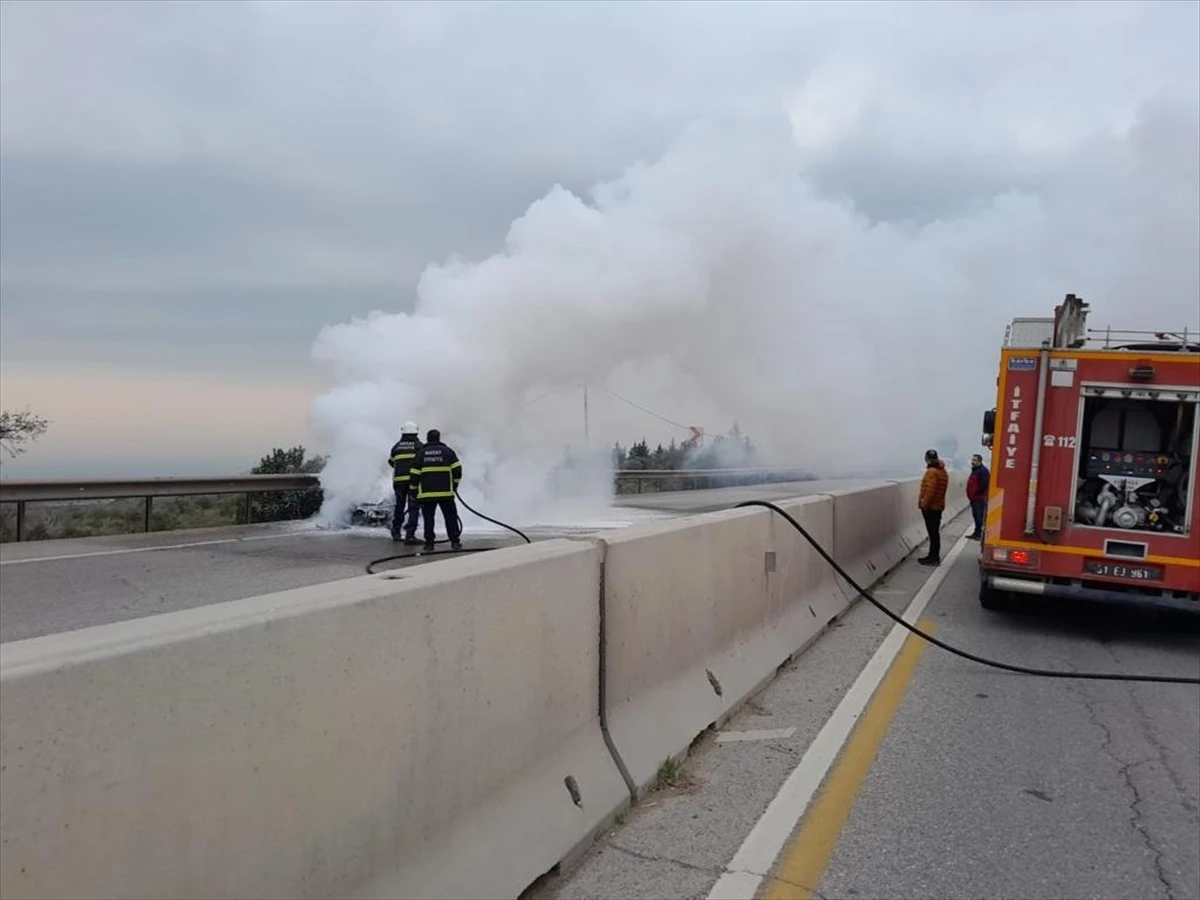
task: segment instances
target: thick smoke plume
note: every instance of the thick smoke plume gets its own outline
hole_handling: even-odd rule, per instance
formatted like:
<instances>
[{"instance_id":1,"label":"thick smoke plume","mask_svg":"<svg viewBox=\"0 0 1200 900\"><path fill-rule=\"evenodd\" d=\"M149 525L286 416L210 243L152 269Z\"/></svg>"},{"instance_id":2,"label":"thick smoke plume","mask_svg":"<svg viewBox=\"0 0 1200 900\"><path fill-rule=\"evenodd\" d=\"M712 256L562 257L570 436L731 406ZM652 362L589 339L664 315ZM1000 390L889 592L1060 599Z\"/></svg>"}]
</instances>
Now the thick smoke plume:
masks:
<instances>
[{"instance_id":1,"label":"thick smoke plume","mask_svg":"<svg viewBox=\"0 0 1200 900\"><path fill-rule=\"evenodd\" d=\"M995 366L1004 324L1015 315L1048 315L1068 291L1092 302L1095 316L1134 328L1182 327L1197 318L1198 146L1195 113L1151 109L1124 135L1101 135L1044 181L1054 187L991 197L960 218L927 222L870 221L846 198L824 194L801 165L789 121L714 121L696 125L653 163L639 163L582 198L556 185L511 225L502 252L482 260L431 265L420 279L413 313L378 313L321 331L312 354L336 373L338 386L314 402L313 420L332 445L324 480L327 516L388 489L382 461L405 418L439 429L465 460L468 496L501 516L532 522L556 496L601 503L609 493L607 447L638 435L606 434L566 472L559 470L565 442L529 399L544 391L606 385L616 372L658 398L693 404L697 394L724 418L710 424L721 431L735 420L755 441L760 459L825 472L913 464L938 435L956 434L966 449L976 447L979 416L994 400Z\"/></svg>"}]
</instances>

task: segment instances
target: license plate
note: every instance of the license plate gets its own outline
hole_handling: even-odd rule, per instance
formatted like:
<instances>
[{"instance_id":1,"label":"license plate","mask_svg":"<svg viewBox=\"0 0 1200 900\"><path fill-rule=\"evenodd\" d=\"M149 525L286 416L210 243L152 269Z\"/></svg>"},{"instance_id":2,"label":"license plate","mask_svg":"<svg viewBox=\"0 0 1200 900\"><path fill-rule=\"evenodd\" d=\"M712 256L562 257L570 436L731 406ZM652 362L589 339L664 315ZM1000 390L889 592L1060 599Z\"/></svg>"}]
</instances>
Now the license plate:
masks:
<instances>
[{"instance_id":1,"label":"license plate","mask_svg":"<svg viewBox=\"0 0 1200 900\"><path fill-rule=\"evenodd\" d=\"M1105 577L1111 577L1127 579L1135 581L1154 581L1161 580L1163 576L1162 568L1154 566L1130 564L1106 560L1090 559L1085 561L1085 571L1090 574Z\"/></svg>"}]
</instances>

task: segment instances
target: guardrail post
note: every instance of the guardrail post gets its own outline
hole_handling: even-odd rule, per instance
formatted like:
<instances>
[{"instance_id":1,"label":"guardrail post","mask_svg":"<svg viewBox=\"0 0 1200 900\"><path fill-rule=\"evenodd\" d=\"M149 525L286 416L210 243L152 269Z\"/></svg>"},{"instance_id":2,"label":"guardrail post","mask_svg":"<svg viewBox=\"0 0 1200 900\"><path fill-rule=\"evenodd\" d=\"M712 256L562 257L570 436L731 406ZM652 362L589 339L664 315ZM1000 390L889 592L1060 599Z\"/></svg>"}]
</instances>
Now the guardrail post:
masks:
<instances>
[{"instance_id":1,"label":"guardrail post","mask_svg":"<svg viewBox=\"0 0 1200 900\"><path fill-rule=\"evenodd\" d=\"M245 524L251 524L252 519L251 492L246 492L244 496L245 502Z\"/></svg>"},{"instance_id":2,"label":"guardrail post","mask_svg":"<svg viewBox=\"0 0 1200 900\"><path fill-rule=\"evenodd\" d=\"M18 501L16 513L16 541L20 542L23 540L25 520L26 506L25 501Z\"/></svg>"},{"instance_id":3,"label":"guardrail post","mask_svg":"<svg viewBox=\"0 0 1200 900\"><path fill-rule=\"evenodd\" d=\"M153 501L153 496L147 495L144 499L144 532L149 534L150 530Z\"/></svg>"}]
</instances>

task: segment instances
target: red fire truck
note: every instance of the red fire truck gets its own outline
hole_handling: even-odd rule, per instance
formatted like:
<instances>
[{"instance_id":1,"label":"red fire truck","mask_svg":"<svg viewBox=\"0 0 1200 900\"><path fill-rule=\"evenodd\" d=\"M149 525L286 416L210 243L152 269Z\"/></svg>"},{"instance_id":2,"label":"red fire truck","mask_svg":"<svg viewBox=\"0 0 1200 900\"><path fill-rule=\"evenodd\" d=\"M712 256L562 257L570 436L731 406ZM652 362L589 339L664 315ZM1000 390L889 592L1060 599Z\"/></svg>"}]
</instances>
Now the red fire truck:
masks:
<instances>
[{"instance_id":1,"label":"red fire truck","mask_svg":"<svg viewBox=\"0 0 1200 900\"><path fill-rule=\"evenodd\" d=\"M991 478L980 558L980 603L987 609L999 608L1014 593L1069 599L1094 599L1200 612L1200 509L1195 490L1200 478L1198 412L1200 405L1200 334L1096 330L1086 327L1088 304L1069 294L1050 319L1013 319L1001 350L996 407L984 414L983 444L991 449Z\"/></svg>"}]
</instances>

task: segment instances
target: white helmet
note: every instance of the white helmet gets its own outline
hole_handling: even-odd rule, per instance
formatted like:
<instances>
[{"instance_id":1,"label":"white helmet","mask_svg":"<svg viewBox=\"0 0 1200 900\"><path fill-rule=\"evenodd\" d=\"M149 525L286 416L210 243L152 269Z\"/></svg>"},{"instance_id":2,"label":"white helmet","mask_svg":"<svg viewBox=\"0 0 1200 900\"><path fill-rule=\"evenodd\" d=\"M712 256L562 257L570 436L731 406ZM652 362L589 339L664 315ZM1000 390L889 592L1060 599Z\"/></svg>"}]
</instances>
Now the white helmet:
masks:
<instances>
[{"instance_id":1,"label":"white helmet","mask_svg":"<svg viewBox=\"0 0 1200 900\"><path fill-rule=\"evenodd\" d=\"M410 420L404 423L401 430L401 434L417 434L419 431L417 424Z\"/></svg>"}]
</instances>

